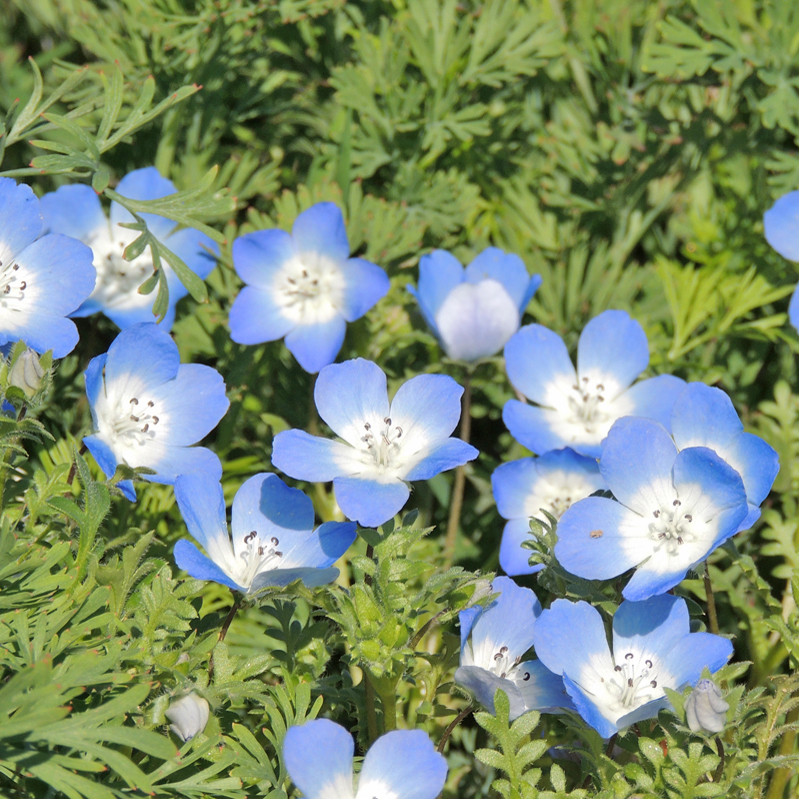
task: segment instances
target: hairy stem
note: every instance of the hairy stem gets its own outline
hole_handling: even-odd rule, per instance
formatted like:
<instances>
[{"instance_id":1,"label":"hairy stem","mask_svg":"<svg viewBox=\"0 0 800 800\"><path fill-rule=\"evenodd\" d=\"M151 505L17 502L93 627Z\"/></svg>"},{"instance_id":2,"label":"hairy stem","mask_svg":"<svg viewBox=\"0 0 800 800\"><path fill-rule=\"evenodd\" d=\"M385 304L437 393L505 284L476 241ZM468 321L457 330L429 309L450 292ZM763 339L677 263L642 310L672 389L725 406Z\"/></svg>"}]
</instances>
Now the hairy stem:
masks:
<instances>
[{"instance_id":1,"label":"hairy stem","mask_svg":"<svg viewBox=\"0 0 800 800\"><path fill-rule=\"evenodd\" d=\"M707 560L704 564L704 581L707 603L708 624L710 632L716 635L719 635L719 628L716 608L713 591L710 578Z\"/></svg>"},{"instance_id":2,"label":"hairy stem","mask_svg":"<svg viewBox=\"0 0 800 800\"><path fill-rule=\"evenodd\" d=\"M223 641L225 638L235 615L241 605L241 595L235 595L235 598L230 610L224 621L219 633L218 641Z\"/></svg>"},{"instance_id":3,"label":"hairy stem","mask_svg":"<svg viewBox=\"0 0 800 800\"><path fill-rule=\"evenodd\" d=\"M439 753L443 753L447 742L454 729L474 710L474 706L470 704L460 712L448 726L444 732L437 747Z\"/></svg>"},{"instance_id":4,"label":"hairy stem","mask_svg":"<svg viewBox=\"0 0 800 800\"><path fill-rule=\"evenodd\" d=\"M367 722L367 729L370 746L378 737L377 723L377 719L375 703L375 690L371 680L367 671L364 669L365 693L365 699Z\"/></svg>"},{"instance_id":5,"label":"hairy stem","mask_svg":"<svg viewBox=\"0 0 800 800\"><path fill-rule=\"evenodd\" d=\"M456 469L451 497L444 549L444 568L448 569L452 565L460 519L465 483L465 465L461 465ZM464 394L462 400L462 410L460 430L460 437L464 442L469 442L471 426L471 373L468 372L465 379Z\"/></svg>"},{"instance_id":6,"label":"hairy stem","mask_svg":"<svg viewBox=\"0 0 800 800\"><path fill-rule=\"evenodd\" d=\"M715 772L713 780L714 783L718 783L721 779L723 774L725 762L725 754L723 744L719 736L715 737L715 742L720 760Z\"/></svg>"}]
</instances>

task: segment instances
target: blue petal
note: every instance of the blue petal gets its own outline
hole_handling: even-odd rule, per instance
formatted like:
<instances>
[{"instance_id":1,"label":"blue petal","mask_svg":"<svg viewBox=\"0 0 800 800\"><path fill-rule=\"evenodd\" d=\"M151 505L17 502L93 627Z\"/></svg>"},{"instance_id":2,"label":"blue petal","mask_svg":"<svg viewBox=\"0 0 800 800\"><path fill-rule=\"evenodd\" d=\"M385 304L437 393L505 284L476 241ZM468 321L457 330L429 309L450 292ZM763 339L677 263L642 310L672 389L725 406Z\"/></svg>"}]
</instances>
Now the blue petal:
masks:
<instances>
[{"instance_id":1,"label":"blue petal","mask_svg":"<svg viewBox=\"0 0 800 800\"><path fill-rule=\"evenodd\" d=\"M548 670L540 660L529 660L521 663L517 669L517 674L522 676L522 680L518 680L517 685L522 697L526 710L534 709L549 712L555 712L562 709L574 707L566 691L562 677ZM528 680L524 678L525 673L529 675Z\"/></svg>"},{"instance_id":2,"label":"blue petal","mask_svg":"<svg viewBox=\"0 0 800 800\"><path fill-rule=\"evenodd\" d=\"M579 377L591 372L612 376L624 387L630 385L649 363L649 349L646 335L640 324L623 311L609 310L592 319L585 327L579 339L577 364Z\"/></svg>"},{"instance_id":3,"label":"blue petal","mask_svg":"<svg viewBox=\"0 0 800 800\"><path fill-rule=\"evenodd\" d=\"M386 377L382 370L373 362L358 358L338 364L332 364L321 371L317 379L314 392L316 406L320 416L336 434L355 447L361 447L365 421L382 420L389 415L389 406Z\"/></svg>"},{"instance_id":4,"label":"blue petal","mask_svg":"<svg viewBox=\"0 0 800 800\"><path fill-rule=\"evenodd\" d=\"M77 328L72 321L61 316L55 316L45 313L37 313L27 317L24 322L16 324L13 328L4 330L0 327L0 341L11 341L24 340L29 347L41 354L52 349L54 358L62 358L72 351L79 339ZM9 321L13 321L13 316L9 315Z\"/></svg>"},{"instance_id":5,"label":"blue petal","mask_svg":"<svg viewBox=\"0 0 800 800\"><path fill-rule=\"evenodd\" d=\"M562 448L566 445L578 452L595 458L600 455L600 443L565 442L562 437L552 430L552 415L557 412L524 403L511 399L505 404L502 414L504 423L514 438L534 453L544 453L551 450Z\"/></svg>"},{"instance_id":6,"label":"blue petal","mask_svg":"<svg viewBox=\"0 0 800 800\"><path fill-rule=\"evenodd\" d=\"M353 797L353 771L352 766L354 747L352 736L341 726L324 718L307 722L303 726L291 726L285 736L282 748L283 760L290 777L302 794L309 798L338 797Z\"/></svg>"},{"instance_id":7,"label":"blue petal","mask_svg":"<svg viewBox=\"0 0 800 800\"><path fill-rule=\"evenodd\" d=\"M679 397L673 410L671 422L673 438L679 449L695 446L705 446L715 450L724 458L723 451L743 432L743 426L730 399L722 390L697 382L688 384Z\"/></svg>"},{"instance_id":8,"label":"blue petal","mask_svg":"<svg viewBox=\"0 0 800 800\"><path fill-rule=\"evenodd\" d=\"M275 274L285 263L294 257L291 235L280 229L270 229L250 233L235 239L232 246L232 257L236 272L245 283L272 292Z\"/></svg>"},{"instance_id":9,"label":"blue petal","mask_svg":"<svg viewBox=\"0 0 800 800\"><path fill-rule=\"evenodd\" d=\"M24 184L18 184L11 178L0 178L0 218L2 225L0 232L0 246L6 246L9 256L15 256L36 239L43 231L43 222L39 202L30 187Z\"/></svg>"},{"instance_id":10,"label":"blue petal","mask_svg":"<svg viewBox=\"0 0 800 800\"><path fill-rule=\"evenodd\" d=\"M222 467L219 457L206 447L177 447L166 447L164 453L146 465L155 470L155 474L141 476L146 480L158 483L173 484L178 476L184 474L204 474L219 482L222 474Z\"/></svg>"},{"instance_id":11,"label":"blue petal","mask_svg":"<svg viewBox=\"0 0 800 800\"><path fill-rule=\"evenodd\" d=\"M566 510L559 521L557 529L558 540L554 553L560 564L568 571L582 578L604 580L617 576L641 562L652 554L652 543L649 539L647 521L637 515L619 503L604 497L588 497L579 501Z\"/></svg>"},{"instance_id":12,"label":"blue petal","mask_svg":"<svg viewBox=\"0 0 800 800\"><path fill-rule=\"evenodd\" d=\"M44 195L40 201L42 213L46 229L73 237L86 243L97 230L108 230L108 220L104 213L98 196L90 186L79 184L60 186L56 191Z\"/></svg>"},{"instance_id":13,"label":"blue petal","mask_svg":"<svg viewBox=\"0 0 800 800\"><path fill-rule=\"evenodd\" d=\"M733 652L732 643L723 637L708 633L701 632L689 634L663 655L664 666L675 678L678 685L672 688L678 691L687 685L693 685L698 681L704 668L708 668L712 674L726 664Z\"/></svg>"},{"instance_id":14,"label":"blue petal","mask_svg":"<svg viewBox=\"0 0 800 800\"><path fill-rule=\"evenodd\" d=\"M791 325L797 330L800 326L800 299L799 295L800 289L800 285L797 285L793 291L787 311L788 319Z\"/></svg>"},{"instance_id":15,"label":"blue petal","mask_svg":"<svg viewBox=\"0 0 800 800\"><path fill-rule=\"evenodd\" d=\"M300 430L293 429L278 433L273 441L272 464L287 475L297 479L318 482L327 482L342 474L341 455L352 449L340 443L312 435Z\"/></svg>"},{"instance_id":16,"label":"blue petal","mask_svg":"<svg viewBox=\"0 0 800 800\"><path fill-rule=\"evenodd\" d=\"M175 544L173 553L176 564L193 578L212 581L227 586L235 591L245 592L246 590L227 576L219 566L200 551L195 545L184 539L180 539Z\"/></svg>"},{"instance_id":17,"label":"blue petal","mask_svg":"<svg viewBox=\"0 0 800 800\"><path fill-rule=\"evenodd\" d=\"M248 479L238 490L233 500L231 528L234 539L242 537L255 529L263 539L276 536L280 538L292 532L300 532L304 535L310 535L315 519L313 505L310 499L299 489L288 487L275 473L260 473ZM285 547L280 548L285 553Z\"/></svg>"},{"instance_id":18,"label":"blue petal","mask_svg":"<svg viewBox=\"0 0 800 800\"><path fill-rule=\"evenodd\" d=\"M273 294L264 289L252 286L244 286L236 298L229 313L230 338L239 344L252 345L283 338L294 326L295 322L285 317L279 304L275 302Z\"/></svg>"},{"instance_id":19,"label":"blue petal","mask_svg":"<svg viewBox=\"0 0 800 800\"><path fill-rule=\"evenodd\" d=\"M292 230L293 247L296 254L302 258L306 254L316 254L323 255L335 262L340 262L348 259L350 251L341 210L332 202L323 202L315 205L300 214L295 220Z\"/></svg>"},{"instance_id":20,"label":"blue petal","mask_svg":"<svg viewBox=\"0 0 800 800\"><path fill-rule=\"evenodd\" d=\"M187 473L176 477L174 490L177 503L188 530L195 540L201 544L208 553L216 553L218 548L231 550L226 517L226 508L223 492L219 481L206 474Z\"/></svg>"},{"instance_id":21,"label":"blue petal","mask_svg":"<svg viewBox=\"0 0 800 800\"><path fill-rule=\"evenodd\" d=\"M365 527L377 527L393 517L402 509L409 497L409 487L403 482L397 479L389 483L346 477L336 477L333 482L335 497L340 508L347 518L358 522Z\"/></svg>"},{"instance_id":22,"label":"blue petal","mask_svg":"<svg viewBox=\"0 0 800 800\"><path fill-rule=\"evenodd\" d=\"M491 714L495 714L494 701L494 696L497 689L503 689L509 701L509 716L512 721L527 710L524 705L521 694L515 683L507 678L502 678L494 672L479 666L467 666L458 666L454 676L455 682L472 693L478 702L488 710Z\"/></svg>"},{"instance_id":23,"label":"blue petal","mask_svg":"<svg viewBox=\"0 0 800 800\"><path fill-rule=\"evenodd\" d=\"M118 481L117 486L126 498L132 502L136 502L136 493L133 481L129 480Z\"/></svg>"},{"instance_id":24,"label":"blue petal","mask_svg":"<svg viewBox=\"0 0 800 800\"><path fill-rule=\"evenodd\" d=\"M343 268L343 274L345 281L345 290L343 300L342 315L347 322L351 322L361 317L389 291L390 281L385 271L379 266L360 258L352 258L347 261Z\"/></svg>"},{"instance_id":25,"label":"blue petal","mask_svg":"<svg viewBox=\"0 0 800 800\"><path fill-rule=\"evenodd\" d=\"M530 530L529 518L525 517L511 520L507 522L504 528L500 548L499 559L500 565L505 573L512 576L533 574L540 571L544 568L543 564L530 565L528 561L533 552L521 546L522 542L531 539L533 535Z\"/></svg>"},{"instance_id":26,"label":"blue petal","mask_svg":"<svg viewBox=\"0 0 800 800\"><path fill-rule=\"evenodd\" d=\"M126 198L137 200L150 200L162 198L175 193L176 189L173 183L161 175L155 167L148 167L131 171L120 181L116 189L117 193ZM138 215L144 219L150 232L158 239L164 239L176 226L175 222L159 215L146 213ZM133 216L122 206L116 202L112 202L110 208L110 218L113 231L119 223L135 222Z\"/></svg>"},{"instance_id":27,"label":"blue petal","mask_svg":"<svg viewBox=\"0 0 800 800\"><path fill-rule=\"evenodd\" d=\"M532 324L521 328L507 343L504 350L507 374L514 387L527 397L540 405L551 405L552 384L558 381L568 381L571 386L575 381L575 370L564 342L556 333L538 324Z\"/></svg>"},{"instance_id":28,"label":"blue petal","mask_svg":"<svg viewBox=\"0 0 800 800\"><path fill-rule=\"evenodd\" d=\"M627 601L643 601L666 592L674 587L683 580L691 564L687 563L676 563L669 571L665 571L663 563L654 556L653 560L639 566L621 593Z\"/></svg>"},{"instance_id":29,"label":"blue petal","mask_svg":"<svg viewBox=\"0 0 800 800\"><path fill-rule=\"evenodd\" d=\"M396 798L435 798L442 792L447 775L448 768L445 758L437 752L428 736L422 730L396 730L385 734L377 739L367 753L358 780L358 797L370 797L381 796L377 792L389 793Z\"/></svg>"},{"instance_id":30,"label":"blue petal","mask_svg":"<svg viewBox=\"0 0 800 800\"><path fill-rule=\"evenodd\" d=\"M159 432L171 446L192 445L207 435L221 420L230 405L225 393L226 387L221 375L211 367L199 364L181 364L174 379L150 390L150 397L164 413L159 425L165 429Z\"/></svg>"},{"instance_id":31,"label":"blue petal","mask_svg":"<svg viewBox=\"0 0 800 800\"><path fill-rule=\"evenodd\" d=\"M107 443L98 434L94 434L83 438L83 443L92 455L106 476L110 478L114 475L118 462L117 458Z\"/></svg>"},{"instance_id":32,"label":"blue petal","mask_svg":"<svg viewBox=\"0 0 800 800\"><path fill-rule=\"evenodd\" d=\"M720 454L738 471L742 478L749 502L756 506L760 505L769 493L780 468L779 460L777 452L761 438L749 433L743 433L734 444L729 459L726 454Z\"/></svg>"},{"instance_id":33,"label":"blue petal","mask_svg":"<svg viewBox=\"0 0 800 800\"><path fill-rule=\"evenodd\" d=\"M426 480L440 473L457 467L477 458L479 450L457 438L451 438L446 440L424 459L416 464L403 478L409 481Z\"/></svg>"},{"instance_id":34,"label":"blue petal","mask_svg":"<svg viewBox=\"0 0 800 800\"><path fill-rule=\"evenodd\" d=\"M439 336L435 321L435 316L448 294L459 284L464 280L464 270L460 262L449 252L442 250L435 250L420 259L418 288L415 293L411 288L412 293L417 297L422 312L430 328Z\"/></svg>"},{"instance_id":35,"label":"blue petal","mask_svg":"<svg viewBox=\"0 0 800 800\"><path fill-rule=\"evenodd\" d=\"M95 427L97 424L94 408L104 388L103 373L107 358L107 354L102 354L91 359L84 373L84 378L86 387L87 397L91 410Z\"/></svg>"},{"instance_id":36,"label":"blue petal","mask_svg":"<svg viewBox=\"0 0 800 800\"><path fill-rule=\"evenodd\" d=\"M648 418L657 421L670 431L671 422L674 406L678 398L683 391L686 385L683 380L671 375L661 375L640 381L626 391L625 396L632 405L628 415Z\"/></svg>"},{"instance_id":37,"label":"blue petal","mask_svg":"<svg viewBox=\"0 0 800 800\"><path fill-rule=\"evenodd\" d=\"M105 380L107 388L119 383L124 385L135 381L136 386L155 386L170 380L177 375L179 364L179 355L177 346L166 331L151 323L140 323L124 330L119 334L109 347L105 371Z\"/></svg>"},{"instance_id":38,"label":"blue petal","mask_svg":"<svg viewBox=\"0 0 800 800\"><path fill-rule=\"evenodd\" d=\"M585 601L574 603L564 599L558 599L538 617L533 633L534 648L538 657L550 671L559 675L566 674L577 676L582 665L596 659L602 664L607 664L609 672L614 669L603 622L599 612Z\"/></svg>"},{"instance_id":39,"label":"blue petal","mask_svg":"<svg viewBox=\"0 0 800 800\"><path fill-rule=\"evenodd\" d=\"M612 493L621 503L642 514L665 504L667 497L671 503L674 496L672 481L672 470L677 452L674 442L665 428L652 420L635 417L625 417L614 422L602 446L602 452L599 464L601 473Z\"/></svg>"},{"instance_id":40,"label":"blue petal","mask_svg":"<svg viewBox=\"0 0 800 800\"><path fill-rule=\"evenodd\" d=\"M461 611L458 616L460 632L460 646L462 654L467 641L476 620L483 611L483 607L477 606L471 606Z\"/></svg>"},{"instance_id":41,"label":"blue petal","mask_svg":"<svg viewBox=\"0 0 800 800\"><path fill-rule=\"evenodd\" d=\"M104 315L110 319L122 330L141 324L157 324L158 328L165 332L170 331L174 322L176 310L174 302L175 298L171 296L169 304L162 321L157 323L158 317L153 313L151 303L125 308L117 308L98 306L97 310L101 311Z\"/></svg>"},{"instance_id":42,"label":"blue petal","mask_svg":"<svg viewBox=\"0 0 800 800\"><path fill-rule=\"evenodd\" d=\"M498 248L490 247L482 251L465 269L465 280L470 283L475 284L485 279L490 278L500 283L505 288L518 310L522 313L535 290L541 282L539 275L531 279L521 258L515 254L507 253Z\"/></svg>"},{"instance_id":43,"label":"blue petal","mask_svg":"<svg viewBox=\"0 0 800 800\"><path fill-rule=\"evenodd\" d=\"M772 207L765 212L763 217L765 236L769 244L781 255L785 258L796 262L800 259L800 247L798 243L800 227L798 221L800 194L795 190L784 195L774 202Z\"/></svg>"},{"instance_id":44,"label":"blue petal","mask_svg":"<svg viewBox=\"0 0 800 800\"><path fill-rule=\"evenodd\" d=\"M336 316L325 322L306 324L299 324L285 336L285 344L295 357L300 365L306 372L313 373L319 372L323 367L333 363L341 348L345 336L346 324L342 317Z\"/></svg>"},{"instance_id":45,"label":"blue petal","mask_svg":"<svg viewBox=\"0 0 800 800\"><path fill-rule=\"evenodd\" d=\"M174 233L165 238L164 243L170 250L183 260L186 265L199 277L205 280L216 265L216 259L213 255L218 255L219 249L217 243L204 233L192 228L185 228ZM170 277L174 277L175 286L183 289L184 294L188 291L181 283L176 274L170 269ZM171 293L175 290L170 285Z\"/></svg>"},{"instance_id":46,"label":"blue petal","mask_svg":"<svg viewBox=\"0 0 800 800\"><path fill-rule=\"evenodd\" d=\"M591 699L568 675L564 674L563 683L578 712L585 721L599 733L602 738L607 739L619 731L617 725L607 719L601 712L599 708Z\"/></svg>"},{"instance_id":47,"label":"blue petal","mask_svg":"<svg viewBox=\"0 0 800 800\"><path fill-rule=\"evenodd\" d=\"M299 578L307 588L315 588L332 582L339 576L338 568L294 567L292 568L276 569L258 573L254 578L249 589L250 594L267 587L284 588Z\"/></svg>"},{"instance_id":48,"label":"blue petal","mask_svg":"<svg viewBox=\"0 0 800 800\"><path fill-rule=\"evenodd\" d=\"M619 661L621 655L628 650L658 654L665 653L689 634L690 626L688 609L684 599L665 594L652 597L642 602L623 601L613 617L613 651Z\"/></svg>"}]
</instances>

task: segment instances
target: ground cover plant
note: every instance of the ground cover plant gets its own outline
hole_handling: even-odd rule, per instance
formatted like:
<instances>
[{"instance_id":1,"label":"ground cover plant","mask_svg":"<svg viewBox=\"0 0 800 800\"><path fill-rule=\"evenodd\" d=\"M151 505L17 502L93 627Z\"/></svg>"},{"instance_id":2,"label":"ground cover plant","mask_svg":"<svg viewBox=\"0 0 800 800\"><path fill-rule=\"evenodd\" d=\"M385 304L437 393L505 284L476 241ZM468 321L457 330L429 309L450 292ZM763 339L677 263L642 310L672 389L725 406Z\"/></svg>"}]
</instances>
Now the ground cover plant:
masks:
<instances>
[{"instance_id":1,"label":"ground cover plant","mask_svg":"<svg viewBox=\"0 0 800 800\"><path fill-rule=\"evenodd\" d=\"M14 0L0 23L0 703L0 797L797 797L798 541L798 73L796 4L775 0L601 0L392 0L388 2L199 0Z\"/></svg>"}]
</instances>

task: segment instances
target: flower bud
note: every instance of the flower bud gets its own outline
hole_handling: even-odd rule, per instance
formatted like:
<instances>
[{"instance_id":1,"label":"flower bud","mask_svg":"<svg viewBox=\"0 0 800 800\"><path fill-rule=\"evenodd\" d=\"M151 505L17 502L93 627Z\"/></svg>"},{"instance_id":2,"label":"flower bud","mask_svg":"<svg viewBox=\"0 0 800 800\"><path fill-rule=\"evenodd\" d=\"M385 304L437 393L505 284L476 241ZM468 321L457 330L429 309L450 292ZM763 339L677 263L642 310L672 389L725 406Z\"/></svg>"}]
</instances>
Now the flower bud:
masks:
<instances>
[{"instance_id":1,"label":"flower bud","mask_svg":"<svg viewBox=\"0 0 800 800\"><path fill-rule=\"evenodd\" d=\"M28 398L32 398L40 389L45 370L40 363L38 354L29 348L18 356L8 373L8 384L21 389Z\"/></svg>"},{"instance_id":2,"label":"flower bud","mask_svg":"<svg viewBox=\"0 0 800 800\"><path fill-rule=\"evenodd\" d=\"M172 723L169 728L184 742L189 740L204 730L209 718L209 704L205 699L192 692L171 704L166 712L167 717Z\"/></svg>"},{"instance_id":3,"label":"flower bud","mask_svg":"<svg viewBox=\"0 0 800 800\"><path fill-rule=\"evenodd\" d=\"M702 679L697 684L685 702L686 719L689 727L693 732L703 730L713 733L718 733L725 727L726 715L729 705L723 698L719 689L710 679Z\"/></svg>"}]
</instances>

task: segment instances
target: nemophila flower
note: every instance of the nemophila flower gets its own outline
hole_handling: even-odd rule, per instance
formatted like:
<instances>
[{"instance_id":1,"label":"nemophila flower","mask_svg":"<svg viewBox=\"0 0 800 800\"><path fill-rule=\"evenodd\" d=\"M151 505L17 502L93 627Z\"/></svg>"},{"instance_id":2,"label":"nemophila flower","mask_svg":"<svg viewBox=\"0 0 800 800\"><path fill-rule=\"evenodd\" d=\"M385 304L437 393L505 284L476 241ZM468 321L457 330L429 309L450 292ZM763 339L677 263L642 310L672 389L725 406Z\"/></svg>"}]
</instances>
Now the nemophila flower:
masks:
<instances>
[{"instance_id":1,"label":"nemophila flower","mask_svg":"<svg viewBox=\"0 0 800 800\"><path fill-rule=\"evenodd\" d=\"M768 242L781 256L797 263L800 259L800 193L796 190L782 196L765 212L763 217L765 236ZM796 287L791 299L788 311L789 320L794 327L798 329L798 288Z\"/></svg>"},{"instance_id":2,"label":"nemophila flower","mask_svg":"<svg viewBox=\"0 0 800 800\"><path fill-rule=\"evenodd\" d=\"M708 633L690 633L688 609L683 599L670 595L663 595L640 602L622 602L613 617L611 650L600 613L586 602L557 599L537 620L533 638L537 656L552 671L563 676L563 683L582 718L605 738L641 720L655 717L660 709L670 707L664 691L665 687L678 691L697 681L705 668L714 671L722 667L731 656L733 648L730 640Z\"/></svg>"},{"instance_id":3,"label":"nemophila flower","mask_svg":"<svg viewBox=\"0 0 800 800\"><path fill-rule=\"evenodd\" d=\"M522 547L522 542L531 538L530 520L533 516L546 522L543 509L558 519L571 504L605 487L596 459L580 455L568 448L548 452L537 458L525 458L501 464L492 474L492 488L499 514L508 520L503 531L499 558L501 568L509 575L533 574L544 568L543 564L529 565L528 561L531 551Z\"/></svg>"},{"instance_id":4,"label":"nemophila flower","mask_svg":"<svg viewBox=\"0 0 800 800\"><path fill-rule=\"evenodd\" d=\"M50 230L80 239L92 248L98 283L91 295L71 316L82 317L101 312L123 329L140 322L153 322L157 319L151 311L155 295L140 294L138 288L153 272L153 262L149 247L129 262L123 258L124 249L141 233L119 225L134 222L134 217L118 203L112 202L107 217L103 210L99 198L90 186L75 184L63 186L42 198L42 208L46 225ZM169 249L182 259L193 272L204 280L214 267L218 245L206 235L192 228L178 229L175 222L155 214L141 214L152 234ZM174 184L162 176L154 166L129 172L119 183L116 190L122 196L136 200L149 200L161 198L176 192ZM169 305L162 324L167 331L173 325L176 302L186 295L187 291L168 264L162 259L169 290Z\"/></svg>"},{"instance_id":5,"label":"nemophila flower","mask_svg":"<svg viewBox=\"0 0 800 800\"><path fill-rule=\"evenodd\" d=\"M542 280L539 275L530 276L519 256L491 247L483 251L464 269L458 260L446 250L436 250L420 259L419 289L408 286L409 291L417 298L424 317L450 358L471 362L496 354L519 327L522 314Z\"/></svg>"},{"instance_id":6,"label":"nemophila flower","mask_svg":"<svg viewBox=\"0 0 800 800\"><path fill-rule=\"evenodd\" d=\"M247 234L234 240L232 251L234 267L246 285L234 301L229 318L232 340L242 344L256 344L282 338L303 369L312 373L333 362L342 346L346 325L364 315L389 289L389 280L383 269L361 258L351 258L342 213L334 203L317 203L299 215L294 223L291 234L279 229L270 229Z\"/></svg>"},{"instance_id":7,"label":"nemophila flower","mask_svg":"<svg viewBox=\"0 0 800 800\"><path fill-rule=\"evenodd\" d=\"M652 420L629 417L616 421L604 442L599 464L601 475L616 499L588 497L572 505L559 520L555 556L567 571L587 579L610 579L632 568L637 568L622 593L627 600L641 600L666 591L681 581L688 570L705 559L712 550L736 533L748 512L744 486L738 473L708 447L689 447L679 452L667 430Z\"/></svg>"},{"instance_id":8,"label":"nemophila flower","mask_svg":"<svg viewBox=\"0 0 800 800\"><path fill-rule=\"evenodd\" d=\"M145 480L172 485L180 474L203 473L219 480L222 467L217 456L206 447L190 447L209 433L224 415L229 405L222 376L210 366L180 363L178 349L168 333L153 323L135 325L122 331L110 346L108 352L92 359L84 374L95 432L83 441L106 475L111 478L120 462L132 468L142 467L154 470L154 474L142 475ZM129 499L136 500L132 481L119 482L119 487Z\"/></svg>"},{"instance_id":9,"label":"nemophila flower","mask_svg":"<svg viewBox=\"0 0 800 800\"><path fill-rule=\"evenodd\" d=\"M40 354L52 349L55 359L66 355L77 345L78 335L76 324L65 318L88 297L94 286L96 276L90 249L75 239L59 234L43 234L44 226L39 201L29 187L8 178L0 178L0 345L21 340Z\"/></svg>"},{"instance_id":10,"label":"nemophila flower","mask_svg":"<svg viewBox=\"0 0 800 800\"><path fill-rule=\"evenodd\" d=\"M172 702L166 711L166 715L171 723L170 730L184 742L188 741L204 730L209 718L209 706L208 701L192 692Z\"/></svg>"},{"instance_id":11,"label":"nemophila flower","mask_svg":"<svg viewBox=\"0 0 800 800\"><path fill-rule=\"evenodd\" d=\"M494 714L494 695L498 688L505 692L509 701L509 717L513 719L532 709L549 711L573 707L565 692L560 677L546 668L542 662L535 660L522 661L523 656L533 646L533 633L538 617L542 612L541 605L532 590L518 586L509 578L499 576L492 582L492 591L500 594L486 607L473 606L460 612L461 648L460 665L455 674L455 682L471 691L482 705Z\"/></svg>"},{"instance_id":12,"label":"nemophila flower","mask_svg":"<svg viewBox=\"0 0 800 800\"><path fill-rule=\"evenodd\" d=\"M748 513L737 530L744 530L752 526L760 515L760 506L768 494L779 471L779 460L776 451L762 439L756 435L744 432L743 426L731 401L722 390L699 383L690 383L679 396L673 409L671 425L673 439L679 449L701 446L709 448L738 472L742 479L747 497Z\"/></svg>"},{"instance_id":13,"label":"nemophila flower","mask_svg":"<svg viewBox=\"0 0 800 800\"><path fill-rule=\"evenodd\" d=\"M366 754L356 783L353 772L354 741L351 735L340 725L326 719L316 719L288 729L283 744L283 759L290 777L302 794L309 798L354 798L361 800L372 798L435 798L442 791L447 775L447 761L435 749L427 735L422 730L395 730L378 737Z\"/></svg>"},{"instance_id":14,"label":"nemophila flower","mask_svg":"<svg viewBox=\"0 0 800 800\"><path fill-rule=\"evenodd\" d=\"M299 490L287 487L276 474L262 473L248 479L239 489L233 500L230 536L228 531L224 496L219 482L205 475L180 475L175 482L175 497L189 532L204 548L205 554L189 541L179 539L174 548L175 563L195 578L214 581L244 593L254 593L268 586L283 587L300 578L307 587L315 587L335 580L339 570L331 566L351 545L356 535L356 526L352 523L327 522L314 530L314 510L311 500Z\"/></svg>"},{"instance_id":15,"label":"nemophila flower","mask_svg":"<svg viewBox=\"0 0 800 800\"><path fill-rule=\"evenodd\" d=\"M449 436L458 422L461 413L460 398L464 390L449 376L425 374L410 379L399 388L390 404L388 397L386 376L375 363L360 358L324 367L317 379L314 396L319 415L344 442L339 442L311 435L296 429L279 433L274 440L272 462L279 469L296 479L324 482L332 481L337 502L345 516L369 527L375 527L390 519L403 507L409 496L408 481L425 480L477 457L479 451L463 441Z\"/></svg>"},{"instance_id":16,"label":"nemophila flower","mask_svg":"<svg viewBox=\"0 0 800 800\"><path fill-rule=\"evenodd\" d=\"M721 732L725 726L729 705L723 698L721 692L714 682L708 679L702 679L696 685L685 702L685 710L688 727L694 732L704 730L713 733Z\"/></svg>"},{"instance_id":17,"label":"nemophila flower","mask_svg":"<svg viewBox=\"0 0 800 800\"><path fill-rule=\"evenodd\" d=\"M509 399L503 410L503 419L514 438L537 454L567 446L586 456L599 457L601 443L616 419L632 415L652 418L668 426L673 402L684 385L683 381L671 375L662 375L630 385L649 363L649 349L645 333L639 324L622 311L612 310L601 313L587 324L578 340L577 371L571 361L565 344L557 334L538 324L525 326L510 339L505 348L507 374L514 387L538 405L532 405Z\"/></svg>"}]
</instances>

